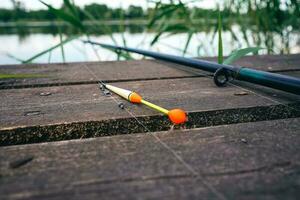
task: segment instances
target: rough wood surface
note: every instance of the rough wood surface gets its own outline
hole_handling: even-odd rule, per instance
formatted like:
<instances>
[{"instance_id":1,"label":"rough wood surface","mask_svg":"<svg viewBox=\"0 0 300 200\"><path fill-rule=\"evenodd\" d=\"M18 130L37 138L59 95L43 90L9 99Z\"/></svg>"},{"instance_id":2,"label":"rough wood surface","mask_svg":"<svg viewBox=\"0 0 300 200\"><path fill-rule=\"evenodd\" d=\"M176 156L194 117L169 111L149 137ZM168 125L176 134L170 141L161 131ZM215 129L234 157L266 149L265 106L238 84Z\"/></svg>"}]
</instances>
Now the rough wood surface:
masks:
<instances>
[{"instance_id":1,"label":"rough wood surface","mask_svg":"<svg viewBox=\"0 0 300 200\"><path fill-rule=\"evenodd\" d=\"M115 101L103 95L96 84L81 84L59 86L1 90L0 100L1 104L0 121L0 145L19 144L91 137L107 135L135 133L146 131L134 118L125 111L119 108ZM216 125L296 117L300 117L299 105L300 97L264 87L237 82L224 88L216 87L210 77L183 77L161 80L144 80L112 83L120 87L136 91L148 100L159 105L170 109L179 107L188 111L190 120L185 126L192 128ZM171 125L167 118L144 106L130 104L113 94L119 102L123 102L128 110L149 126L151 131L160 131L169 129ZM170 64L159 64L155 61L130 61L123 64L111 62L99 64L115 78L126 77L130 73L122 71L117 73L115 67L126 66L131 62L140 67L146 67L145 75L154 74L150 69L156 69L155 74L163 74L168 71L170 76L188 73L165 66ZM295 61L299 56L292 55L290 59L286 56L281 56L285 62L281 61L281 68L277 65L276 69L286 74L300 77L300 72L286 69L295 68ZM258 66L258 62L262 62L261 57L246 57L243 62L248 63L252 60ZM96 63L81 63L93 68ZM60 66L65 69L75 67L76 65ZM267 60L279 60L274 56L269 56ZM42 83L46 80L36 79L37 83ZM47 70L51 67L59 67L56 65L48 65ZM98 73L102 74L102 69L97 68ZM280 104L292 104L284 107ZM136 77L144 73L137 73ZM82 68L78 68L81 74ZM70 81L66 76L66 81Z\"/></svg>"},{"instance_id":2,"label":"rough wood surface","mask_svg":"<svg viewBox=\"0 0 300 200\"><path fill-rule=\"evenodd\" d=\"M173 78L178 78L195 76L196 75L190 72L186 72L176 68L180 67L170 63L153 60L145 60L141 61L104 62L84 63L52 64L42 64L14 65L0 66L0 73L23 74L34 74L45 75L48 77L29 79L9 79L0 81L0 88L12 88L46 86L59 85L82 84L95 83L100 79L111 82L146 80ZM238 65L262 70L275 72L282 71L300 70L299 62L300 58L300 54L283 56L265 56L245 57L236 62L235 65ZM216 58L204 58L215 62Z\"/></svg>"},{"instance_id":3,"label":"rough wood surface","mask_svg":"<svg viewBox=\"0 0 300 200\"><path fill-rule=\"evenodd\" d=\"M84 85L21 89L5 90L1 91L0 101L3 109L0 115L0 125L1 129L5 128L35 125L42 125L83 121L104 120L109 119L129 117L125 111L119 108L115 102L109 97L104 96L99 89L98 85L94 84L90 85ZM142 95L145 99L167 108L182 108L189 112L238 108L253 107L273 105L277 105L278 103L240 88L229 86L225 88L220 88L216 87L210 78L190 78L192 79L177 80L179 79L115 83L114 85L120 87L135 91ZM158 113L144 106L131 104L114 94L112 95L119 101L125 103L127 108L138 116L156 115ZM300 99L295 95L290 95L282 92L277 99L280 99L281 103L290 103ZM40 94L50 94L45 96Z\"/></svg>"},{"instance_id":4,"label":"rough wood surface","mask_svg":"<svg viewBox=\"0 0 300 200\"><path fill-rule=\"evenodd\" d=\"M83 85L19 89L3 90L0 99L2 106L0 117L0 145L29 143L38 141L43 142L48 141L107 135L135 133L145 131L128 112L119 108L115 101L101 93L97 85ZM190 119L186 126L192 128L205 126L265 120L300 117L300 97L277 91L264 88L260 92L267 90L268 94L260 95L231 85L225 88L219 88L215 86L210 78L188 78L183 80L181 79L129 82L115 83L114 85L133 90L141 94L148 100L169 109L176 108L181 108L187 111ZM171 126L167 118L145 106L130 104L113 93L117 101L125 103L126 109L148 124L152 131L166 130ZM290 103L289 107L280 105ZM91 122L95 128L90 130ZM45 96L40 94L50 94ZM119 131L120 127L124 130Z\"/></svg>"},{"instance_id":5,"label":"rough wood surface","mask_svg":"<svg viewBox=\"0 0 300 200\"><path fill-rule=\"evenodd\" d=\"M0 199L7 199L200 199L298 199L300 192L300 146L299 127L300 119L292 119L241 124L198 129L145 134L138 134L61 142L43 144L15 146L1 148L0 155L1 162L0 166L1 176Z\"/></svg>"},{"instance_id":6,"label":"rough wood surface","mask_svg":"<svg viewBox=\"0 0 300 200\"><path fill-rule=\"evenodd\" d=\"M183 71L182 67L168 63L151 60L139 61L38 65L0 66L0 73L30 73L51 75L45 78L22 80L0 80L0 147L0 161L0 199L200 199L299 199L300 183L299 141L300 124L300 97L295 95L251 84L236 82L224 88L216 87L210 77L195 74L190 71ZM188 111L189 121L183 127L175 127L175 131L167 118L143 106L133 105L114 95L117 100L124 103L129 113L120 109L112 99L101 94L96 83L99 78L107 80L117 86L138 92L147 99L169 109L179 107ZM246 57L235 64L300 77L300 55L288 56L262 56Z\"/></svg>"}]
</instances>

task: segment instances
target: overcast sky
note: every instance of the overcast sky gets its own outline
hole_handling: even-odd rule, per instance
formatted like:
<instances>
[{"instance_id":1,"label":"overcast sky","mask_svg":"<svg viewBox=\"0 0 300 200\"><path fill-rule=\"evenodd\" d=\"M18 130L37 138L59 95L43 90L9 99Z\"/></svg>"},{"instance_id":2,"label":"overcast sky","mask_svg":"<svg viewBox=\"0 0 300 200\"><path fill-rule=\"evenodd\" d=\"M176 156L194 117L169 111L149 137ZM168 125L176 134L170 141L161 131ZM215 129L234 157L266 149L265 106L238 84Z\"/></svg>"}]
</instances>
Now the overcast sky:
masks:
<instances>
[{"instance_id":1,"label":"overcast sky","mask_svg":"<svg viewBox=\"0 0 300 200\"><path fill-rule=\"evenodd\" d=\"M145 0L74 0L76 4L80 6L81 7L87 4L94 3L105 4L110 7L117 8L122 7L126 8L130 5L136 5L144 7L142 8L147 8L147 1ZM26 9L38 9L45 8L45 6L41 4L38 0L20 0L25 6ZM215 6L215 1L217 0L200 0L196 3L191 4L194 6L205 8L211 8ZM45 2L50 4L54 6L54 7L58 7L62 5L63 0L44 0ZM12 8L12 5L11 0L1 0L0 8Z\"/></svg>"}]
</instances>

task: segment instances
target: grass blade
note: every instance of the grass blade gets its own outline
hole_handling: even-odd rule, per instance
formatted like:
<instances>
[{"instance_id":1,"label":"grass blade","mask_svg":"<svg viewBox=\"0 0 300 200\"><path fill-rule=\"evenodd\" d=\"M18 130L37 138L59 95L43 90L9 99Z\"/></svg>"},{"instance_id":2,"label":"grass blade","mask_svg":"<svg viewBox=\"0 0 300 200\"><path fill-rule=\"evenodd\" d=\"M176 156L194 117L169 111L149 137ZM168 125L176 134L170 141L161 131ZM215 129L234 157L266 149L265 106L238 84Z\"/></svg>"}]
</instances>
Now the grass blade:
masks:
<instances>
[{"instance_id":1,"label":"grass blade","mask_svg":"<svg viewBox=\"0 0 300 200\"><path fill-rule=\"evenodd\" d=\"M64 4L70 11L74 16L79 17L79 15L77 9L73 3L72 3L68 0L64 0Z\"/></svg>"},{"instance_id":2,"label":"grass blade","mask_svg":"<svg viewBox=\"0 0 300 200\"><path fill-rule=\"evenodd\" d=\"M160 31L162 32L157 33L151 42L150 45L153 46L158 40L164 32L165 31Z\"/></svg>"},{"instance_id":3,"label":"grass blade","mask_svg":"<svg viewBox=\"0 0 300 200\"><path fill-rule=\"evenodd\" d=\"M252 53L256 53L260 50L264 49L265 48L257 47L250 47L248 48L240 49L232 52L228 58L222 63L227 64L231 64L242 57L248 54Z\"/></svg>"},{"instance_id":4,"label":"grass blade","mask_svg":"<svg viewBox=\"0 0 300 200\"><path fill-rule=\"evenodd\" d=\"M162 9L162 11L157 15L152 18L148 25L148 29L149 28L153 27L154 24L162 18L167 15L170 15L171 13L176 11L179 7L174 5L170 5L170 7Z\"/></svg>"},{"instance_id":5,"label":"grass blade","mask_svg":"<svg viewBox=\"0 0 300 200\"><path fill-rule=\"evenodd\" d=\"M50 63L51 62L52 52L51 50L49 53L48 59L48 63Z\"/></svg>"},{"instance_id":6,"label":"grass blade","mask_svg":"<svg viewBox=\"0 0 300 200\"><path fill-rule=\"evenodd\" d=\"M66 59L65 61L65 56L63 44L63 40L61 30L59 33L60 38L60 42L61 52L63 60L63 63L65 63Z\"/></svg>"},{"instance_id":7,"label":"grass blade","mask_svg":"<svg viewBox=\"0 0 300 200\"><path fill-rule=\"evenodd\" d=\"M183 55L184 57L186 53L191 40L194 33L192 31L188 33L187 40L183 51Z\"/></svg>"},{"instance_id":8,"label":"grass blade","mask_svg":"<svg viewBox=\"0 0 300 200\"><path fill-rule=\"evenodd\" d=\"M45 54L50 52L59 47L62 45L63 45L77 38L79 36L72 36L74 37L70 37L64 40L58 44L49 48L49 49L43 51L35 55L27 60L23 61L23 63L29 63L36 59L37 58Z\"/></svg>"},{"instance_id":9,"label":"grass blade","mask_svg":"<svg viewBox=\"0 0 300 200\"><path fill-rule=\"evenodd\" d=\"M223 49L222 34L222 25L221 12L219 12L218 23L218 39L219 37L218 44L218 63L221 64L223 63Z\"/></svg>"},{"instance_id":10,"label":"grass blade","mask_svg":"<svg viewBox=\"0 0 300 200\"><path fill-rule=\"evenodd\" d=\"M6 56L20 62L21 62L25 61L9 53L5 53Z\"/></svg>"},{"instance_id":11,"label":"grass blade","mask_svg":"<svg viewBox=\"0 0 300 200\"><path fill-rule=\"evenodd\" d=\"M171 33L168 35L172 35L178 33L190 32L190 28L184 24L176 24L172 25L166 25L156 34L154 38L151 42L151 46L153 46L159 39L164 33Z\"/></svg>"},{"instance_id":12,"label":"grass blade","mask_svg":"<svg viewBox=\"0 0 300 200\"><path fill-rule=\"evenodd\" d=\"M80 20L80 19L61 10L53 8L52 6L40 0L41 3L48 7L49 11L58 17L69 23L75 27L79 28L83 31L84 31L84 27Z\"/></svg>"},{"instance_id":13,"label":"grass blade","mask_svg":"<svg viewBox=\"0 0 300 200\"><path fill-rule=\"evenodd\" d=\"M109 48L105 48L117 54L117 58L118 62L121 58L124 58L126 60L133 60L133 58L129 53L122 51L116 50L118 51Z\"/></svg>"}]
</instances>

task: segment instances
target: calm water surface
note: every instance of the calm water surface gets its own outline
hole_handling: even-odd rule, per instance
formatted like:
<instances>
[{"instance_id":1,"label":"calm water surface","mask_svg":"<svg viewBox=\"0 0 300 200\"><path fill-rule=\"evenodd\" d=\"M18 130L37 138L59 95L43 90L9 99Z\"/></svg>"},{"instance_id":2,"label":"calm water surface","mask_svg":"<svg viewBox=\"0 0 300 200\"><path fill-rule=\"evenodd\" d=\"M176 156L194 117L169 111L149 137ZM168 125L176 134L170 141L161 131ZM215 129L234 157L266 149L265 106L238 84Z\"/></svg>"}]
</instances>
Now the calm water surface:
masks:
<instances>
[{"instance_id":1,"label":"calm water surface","mask_svg":"<svg viewBox=\"0 0 300 200\"><path fill-rule=\"evenodd\" d=\"M16 64L21 62L7 55L10 54L20 59L25 60L46 49L59 43L60 39L58 35L43 33L35 33L24 36L17 34L0 34L0 64ZM151 47L149 45L155 34L143 32L139 33L132 33L128 31L124 35L126 39L127 46L162 52L181 56L185 45L187 36L184 33L172 36L167 36L167 34L160 39L158 43ZM65 56L67 62L90 61L96 61L100 60L105 61L117 59L117 54L102 48L96 47L97 55L90 45L84 44L79 40L75 40L65 45ZM201 56L201 57L217 55L217 37L213 38L213 32L200 32L192 38L189 47L185 56L190 57ZM300 53L300 35L297 31L284 37L274 34L272 37L272 54L289 53ZM238 48L244 48L250 46L257 46L252 32L248 30L248 44L243 38L238 27L234 27L236 37L242 39L238 41L234 40L230 32L224 32L223 35L224 55L228 55L232 51ZM51 54L47 54L35 60L36 63L49 63L62 62L61 48L56 48ZM105 43L114 44L108 35L91 36L92 40ZM118 44L122 45L122 33L114 33L113 35L116 39ZM258 54L264 54L268 53L267 50L263 50ZM141 56L133 55L137 59L141 58ZM262 40L264 40L265 36L261 35ZM262 43L260 46L265 47ZM84 37L79 39L85 39Z\"/></svg>"}]
</instances>

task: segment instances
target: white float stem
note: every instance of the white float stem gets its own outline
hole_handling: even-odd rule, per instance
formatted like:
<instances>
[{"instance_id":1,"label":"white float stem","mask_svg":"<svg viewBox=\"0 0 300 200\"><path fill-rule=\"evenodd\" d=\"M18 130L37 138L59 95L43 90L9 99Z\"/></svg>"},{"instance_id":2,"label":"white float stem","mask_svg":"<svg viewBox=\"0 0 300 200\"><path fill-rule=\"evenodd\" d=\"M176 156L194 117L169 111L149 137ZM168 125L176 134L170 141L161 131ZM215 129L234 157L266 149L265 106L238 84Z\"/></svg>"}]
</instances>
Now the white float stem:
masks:
<instances>
[{"instance_id":1,"label":"white float stem","mask_svg":"<svg viewBox=\"0 0 300 200\"><path fill-rule=\"evenodd\" d=\"M111 91L126 99L127 100L129 100L129 97L132 92L133 91L131 91L124 89L120 88L110 85L106 84L105 87Z\"/></svg>"}]
</instances>

